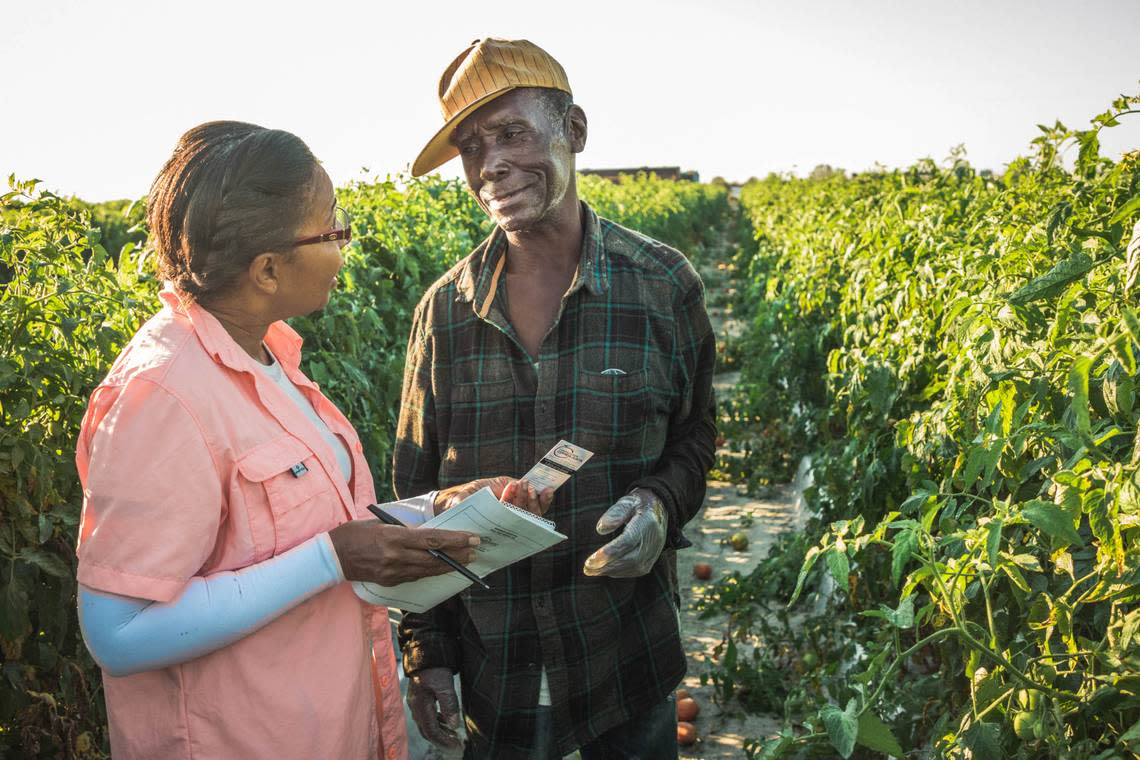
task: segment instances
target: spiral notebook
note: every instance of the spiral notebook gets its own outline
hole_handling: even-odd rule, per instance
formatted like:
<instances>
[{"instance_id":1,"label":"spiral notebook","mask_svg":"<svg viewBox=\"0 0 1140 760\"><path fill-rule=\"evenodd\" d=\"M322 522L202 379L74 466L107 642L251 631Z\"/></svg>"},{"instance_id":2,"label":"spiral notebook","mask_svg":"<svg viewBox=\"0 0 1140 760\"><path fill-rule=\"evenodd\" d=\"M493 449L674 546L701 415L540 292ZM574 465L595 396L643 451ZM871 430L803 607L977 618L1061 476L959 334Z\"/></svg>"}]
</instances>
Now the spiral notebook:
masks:
<instances>
[{"instance_id":1,"label":"spiral notebook","mask_svg":"<svg viewBox=\"0 0 1140 760\"><path fill-rule=\"evenodd\" d=\"M488 488L484 488L459 504L426 522L420 527L470 532L480 536L482 542L475 549L477 559L466 567L481 578L565 540L565 536L554 529L554 523L515 507L500 502ZM452 572L392 586L354 581L353 586L358 596L369 603L399 608L407 611L424 612L468 587L472 582L457 572Z\"/></svg>"},{"instance_id":2,"label":"spiral notebook","mask_svg":"<svg viewBox=\"0 0 1140 760\"><path fill-rule=\"evenodd\" d=\"M425 523L421 527L471 532L480 536L481 543L476 549L476 560L467 567L481 578L563 541L567 537L555 530L555 523L513 505L501 503L487 487ZM472 582L456 571L389 587L371 583L353 582L357 596L369 603L394 607L413 612L424 612L469 586ZM592 453L562 439L522 478L539 490L561 487L592 455Z\"/></svg>"}]
</instances>

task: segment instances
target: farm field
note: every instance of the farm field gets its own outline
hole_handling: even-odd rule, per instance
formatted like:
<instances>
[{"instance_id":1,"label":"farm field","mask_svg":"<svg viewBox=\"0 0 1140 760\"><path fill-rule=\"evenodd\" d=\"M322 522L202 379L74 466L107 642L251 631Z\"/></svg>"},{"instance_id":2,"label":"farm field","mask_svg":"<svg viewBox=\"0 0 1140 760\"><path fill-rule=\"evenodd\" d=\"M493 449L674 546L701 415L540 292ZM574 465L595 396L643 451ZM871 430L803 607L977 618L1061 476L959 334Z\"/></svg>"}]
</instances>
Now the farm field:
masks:
<instances>
[{"instance_id":1,"label":"farm field","mask_svg":"<svg viewBox=\"0 0 1140 760\"><path fill-rule=\"evenodd\" d=\"M1140 206L1140 150L1114 161L1100 155L1099 135L1140 110L1140 97L1121 98L1083 129L1049 128L999 173L974 168L961 156L854 176L834 171L805 179L775 176L747 183L736 197L727 186L629 176L619 183L581 176L581 193L602 214L685 250L702 274L718 336L718 398L722 440L704 509L686 531L696 546L678 556L683 628L691 666L684 685L701 703L696 744L682 748L682 757L1130 758L1140 752ZM12 178L0 208L0 559L0 756L101 758L108 754L99 676L79 637L75 618L74 547L81 499L73 458L75 435L89 394L132 331L157 307L140 204L89 204L44 193L34 182ZM341 286L327 309L295 323L306 339L306 371L357 425L379 489L385 490L411 310L427 285L489 232L482 214L459 182L403 179L355 183L337 191L355 221ZM708 581L694 576L697 562L712 565Z\"/></svg>"}]
</instances>

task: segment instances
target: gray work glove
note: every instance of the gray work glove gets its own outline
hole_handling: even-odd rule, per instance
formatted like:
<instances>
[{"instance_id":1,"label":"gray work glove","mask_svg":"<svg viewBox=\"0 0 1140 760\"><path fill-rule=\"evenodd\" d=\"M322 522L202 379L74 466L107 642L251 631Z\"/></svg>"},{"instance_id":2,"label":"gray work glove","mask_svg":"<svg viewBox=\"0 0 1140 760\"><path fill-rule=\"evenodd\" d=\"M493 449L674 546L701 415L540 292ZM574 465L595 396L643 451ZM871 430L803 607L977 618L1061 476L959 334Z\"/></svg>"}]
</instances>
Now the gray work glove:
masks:
<instances>
[{"instance_id":1,"label":"gray work glove","mask_svg":"<svg viewBox=\"0 0 1140 760\"><path fill-rule=\"evenodd\" d=\"M620 534L588 557L584 564L584 573L589 576L606 576L626 578L643 576L652 569L664 546L666 534L667 517L660 499L649 489L637 488L610 507L598 521L596 529L599 534L607 535L624 526Z\"/></svg>"},{"instance_id":2,"label":"gray work glove","mask_svg":"<svg viewBox=\"0 0 1140 760\"><path fill-rule=\"evenodd\" d=\"M422 736L431 743L444 748L457 748L462 745L457 733L460 719L460 708L451 669L445 667L420 670L410 675L407 690L407 699L412 716Z\"/></svg>"}]
</instances>

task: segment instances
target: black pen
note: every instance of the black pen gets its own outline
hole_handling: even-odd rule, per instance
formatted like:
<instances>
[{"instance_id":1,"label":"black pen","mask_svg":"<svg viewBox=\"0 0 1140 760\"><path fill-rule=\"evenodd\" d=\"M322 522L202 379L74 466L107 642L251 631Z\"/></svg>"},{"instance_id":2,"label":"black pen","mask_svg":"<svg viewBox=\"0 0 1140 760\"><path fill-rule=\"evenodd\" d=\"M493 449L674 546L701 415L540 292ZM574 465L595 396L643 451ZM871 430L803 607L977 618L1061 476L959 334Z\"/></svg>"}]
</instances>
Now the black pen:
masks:
<instances>
[{"instance_id":1,"label":"black pen","mask_svg":"<svg viewBox=\"0 0 1140 760\"><path fill-rule=\"evenodd\" d=\"M444 562L465 577L489 590L492 588L481 578L473 572L441 551L434 549L427 549L430 555ZM405 527L399 520L383 510L374 504L367 507L370 512L383 522L389 525Z\"/></svg>"}]
</instances>

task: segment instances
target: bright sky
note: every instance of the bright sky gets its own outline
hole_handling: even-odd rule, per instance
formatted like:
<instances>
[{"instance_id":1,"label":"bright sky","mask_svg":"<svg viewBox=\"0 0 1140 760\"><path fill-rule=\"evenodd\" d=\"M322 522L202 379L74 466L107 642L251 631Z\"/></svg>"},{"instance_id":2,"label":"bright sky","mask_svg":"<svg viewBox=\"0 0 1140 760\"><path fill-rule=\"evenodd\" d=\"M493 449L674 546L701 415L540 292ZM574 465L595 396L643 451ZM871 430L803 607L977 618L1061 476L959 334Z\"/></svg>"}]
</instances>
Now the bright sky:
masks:
<instances>
[{"instance_id":1,"label":"bright sky","mask_svg":"<svg viewBox=\"0 0 1140 760\"><path fill-rule=\"evenodd\" d=\"M337 182L402 171L441 123L435 93L441 71L474 37L526 37L560 60L589 119L590 136L578 168L673 165L740 180L774 171L806 172L821 162L857 171L879 163L899 167L925 156L941 159L963 142L974 165L998 169L1025 150L1042 122L1084 126L1117 95L1140 93L1140 3L1135 0L802 0L753 1L709 0L577 0L560 4L422 0L415 2L314 1L0 0L0 49L8 68L0 92L0 173L43 179L48 187L91 200L141 196L183 131L203 121L230 117L293 131L308 143ZM1140 148L1140 115L1103 135L1107 153ZM454 161L440 171L458 174Z\"/></svg>"}]
</instances>

